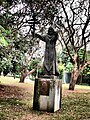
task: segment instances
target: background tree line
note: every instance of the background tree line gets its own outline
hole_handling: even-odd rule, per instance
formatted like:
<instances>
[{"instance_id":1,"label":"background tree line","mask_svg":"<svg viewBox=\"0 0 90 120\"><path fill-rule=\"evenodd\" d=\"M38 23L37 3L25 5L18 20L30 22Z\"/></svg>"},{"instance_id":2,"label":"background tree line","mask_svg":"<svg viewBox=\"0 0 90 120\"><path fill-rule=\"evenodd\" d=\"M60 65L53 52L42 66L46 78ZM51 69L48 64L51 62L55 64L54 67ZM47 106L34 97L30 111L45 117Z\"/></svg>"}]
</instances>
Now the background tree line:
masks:
<instances>
[{"instance_id":1,"label":"background tree line","mask_svg":"<svg viewBox=\"0 0 90 120\"><path fill-rule=\"evenodd\" d=\"M6 36L3 35L7 41L10 39L9 46L11 47L5 47L9 49L10 49L9 54L11 54L10 50L14 50L14 52L15 53L19 53L15 51L22 51L24 55L27 52L32 53L33 49L33 45L34 46L38 45L39 41L37 38L37 40L32 36L31 32L40 32L42 35L43 31L47 31L47 26L52 26L58 31L59 37L59 41L61 45L65 47L67 51L67 53L73 66L70 85L69 86L69 90L74 90L75 85L77 81L78 77L83 70L86 65L90 64L90 63L89 59L87 62L86 55L87 46L90 42L90 31L89 27L90 23L90 1L88 0L51 0L53 1L45 0L3 0L5 1L0 0L0 16L1 20L0 25L6 30L11 31L10 35ZM83 49L82 53L82 61L78 53L81 50L79 49ZM17 58L12 58L14 61ZM16 54L13 57L17 56ZM71 51L72 49L72 53L71 55ZM20 60L23 62L25 61Z\"/></svg>"}]
</instances>

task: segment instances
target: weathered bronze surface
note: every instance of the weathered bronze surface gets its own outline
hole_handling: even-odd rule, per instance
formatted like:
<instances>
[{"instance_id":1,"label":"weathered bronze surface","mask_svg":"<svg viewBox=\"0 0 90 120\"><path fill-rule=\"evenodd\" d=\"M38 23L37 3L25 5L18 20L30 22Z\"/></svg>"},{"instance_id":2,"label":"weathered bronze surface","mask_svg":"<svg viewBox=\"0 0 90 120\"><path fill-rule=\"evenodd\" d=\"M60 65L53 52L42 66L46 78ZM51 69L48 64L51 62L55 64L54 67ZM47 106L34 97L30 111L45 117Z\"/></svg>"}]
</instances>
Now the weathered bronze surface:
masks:
<instances>
[{"instance_id":1,"label":"weathered bronze surface","mask_svg":"<svg viewBox=\"0 0 90 120\"><path fill-rule=\"evenodd\" d=\"M45 55L43 65L43 71L44 75L54 75L58 76L58 73L56 67L56 49L55 49L57 38L58 40L58 33L54 31L55 30L51 27L49 27L47 35L42 36L38 34L36 34L34 35L43 41L46 42Z\"/></svg>"},{"instance_id":2,"label":"weathered bronze surface","mask_svg":"<svg viewBox=\"0 0 90 120\"><path fill-rule=\"evenodd\" d=\"M40 95L50 96L49 95L49 91L50 81L45 81L47 80L43 81L39 81L40 85Z\"/></svg>"},{"instance_id":3,"label":"weathered bronze surface","mask_svg":"<svg viewBox=\"0 0 90 120\"><path fill-rule=\"evenodd\" d=\"M33 109L36 110L41 110L45 111L52 112L58 111L61 107L62 90L62 81L58 79L54 80L56 79L53 80L51 79L37 78L39 79L35 79L34 91L33 104Z\"/></svg>"}]
</instances>

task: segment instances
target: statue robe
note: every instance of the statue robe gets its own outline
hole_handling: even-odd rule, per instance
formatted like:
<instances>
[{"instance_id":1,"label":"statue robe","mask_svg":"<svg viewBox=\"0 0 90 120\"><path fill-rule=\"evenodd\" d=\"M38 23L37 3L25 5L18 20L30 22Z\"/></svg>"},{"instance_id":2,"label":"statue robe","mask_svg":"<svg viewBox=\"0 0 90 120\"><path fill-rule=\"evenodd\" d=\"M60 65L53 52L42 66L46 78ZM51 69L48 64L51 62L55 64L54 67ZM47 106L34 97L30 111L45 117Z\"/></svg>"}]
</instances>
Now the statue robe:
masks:
<instances>
[{"instance_id":1,"label":"statue robe","mask_svg":"<svg viewBox=\"0 0 90 120\"><path fill-rule=\"evenodd\" d=\"M56 32L52 35L48 35L48 34L44 36L42 36L38 34L35 35L43 41L46 42L45 52L43 66L44 70L44 74L47 75L56 75L57 70L56 69L56 49L55 49L57 38L58 40L58 34Z\"/></svg>"}]
</instances>

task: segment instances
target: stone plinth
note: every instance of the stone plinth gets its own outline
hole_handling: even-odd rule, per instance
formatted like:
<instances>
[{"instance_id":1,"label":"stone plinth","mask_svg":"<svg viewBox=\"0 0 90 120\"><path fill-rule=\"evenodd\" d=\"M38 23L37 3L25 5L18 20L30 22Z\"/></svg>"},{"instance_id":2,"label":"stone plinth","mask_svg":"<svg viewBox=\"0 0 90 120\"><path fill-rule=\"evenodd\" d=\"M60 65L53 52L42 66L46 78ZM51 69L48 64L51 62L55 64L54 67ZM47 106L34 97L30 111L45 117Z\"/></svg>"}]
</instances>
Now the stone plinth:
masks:
<instances>
[{"instance_id":1,"label":"stone plinth","mask_svg":"<svg viewBox=\"0 0 90 120\"><path fill-rule=\"evenodd\" d=\"M61 108L61 104L62 90L62 84L61 80L49 78L37 78L36 80L35 78L34 92L33 107L34 110L41 110L50 112L54 112L60 109Z\"/></svg>"}]
</instances>

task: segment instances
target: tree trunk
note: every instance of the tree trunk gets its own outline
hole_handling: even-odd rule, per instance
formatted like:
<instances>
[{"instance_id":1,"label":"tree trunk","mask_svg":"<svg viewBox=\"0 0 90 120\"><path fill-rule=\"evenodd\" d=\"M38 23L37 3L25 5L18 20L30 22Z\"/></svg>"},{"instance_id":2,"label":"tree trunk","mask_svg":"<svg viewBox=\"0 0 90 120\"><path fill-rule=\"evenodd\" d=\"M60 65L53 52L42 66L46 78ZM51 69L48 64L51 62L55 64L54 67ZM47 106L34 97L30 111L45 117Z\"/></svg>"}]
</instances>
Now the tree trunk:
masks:
<instances>
[{"instance_id":1,"label":"tree trunk","mask_svg":"<svg viewBox=\"0 0 90 120\"><path fill-rule=\"evenodd\" d=\"M25 77L26 76L21 75L20 80L19 82L22 83L24 83Z\"/></svg>"},{"instance_id":2,"label":"tree trunk","mask_svg":"<svg viewBox=\"0 0 90 120\"><path fill-rule=\"evenodd\" d=\"M71 76L71 82L70 80L69 90L74 90L75 86L76 83L79 76L80 72L77 61L77 56L78 58L77 54L77 52L74 56L73 61L74 59L73 70Z\"/></svg>"},{"instance_id":3,"label":"tree trunk","mask_svg":"<svg viewBox=\"0 0 90 120\"><path fill-rule=\"evenodd\" d=\"M90 61L88 62L82 66L81 65L77 66L77 62L75 62L74 67L72 72L71 79L69 87L69 90L74 90L75 85L79 76L81 71L83 71L83 69L86 68L84 67L88 65L86 64L90 64Z\"/></svg>"},{"instance_id":4,"label":"tree trunk","mask_svg":"<svg viewBox=\"0 0 90 120\"><path fill-rule=\"evenodd\" d=\"M24 83L25 78L27 75L27 69L25 68L21 71L21 75L19 83L20 81L20 83Z\"/></svg>"},{"instance_id":5,"label":"tree trunk","mask_svg":"<svg viewBox=\"0 0 90 120\"><path fill-rule=\"evenodd\" d=\"M71 77L70 85L69 86L69 90L74 90L75 86L76 83L81 71L83 71L84 68L89 64L90 64L90 61L89 61L85 63L85 61L84 61L80 64L79 65L79 60L77 59L78 57L77 53L75 53L73 59L73 64L74 62L73 67L73 69Z\"/></svg>"},{"instance_id":6,"label":"tree trunk","mask_svg":"<svg viewBox=\"0 0 90 120\"><path fill-rule=\"evenodd\" d=\"M69 84L69 90L74 90L75 86L76 83L79 76L79 71L77 70L75 71L74 69L71 76L70 86Z\"/></svg>"},{"instance_id":7,"label":"tree trunk","mask_svg":"<svg viewBox=\"0 0 90 120\"><path fill-rule=\"evenodd\" d=\"M23 69L21 72L21 74L20 81L18 82L23 83L24 83L24 81L26 77L27 76L35 71L35 69L34 69L29 72L27 72L27 69Z\"/></svg>"}]
</instances>

